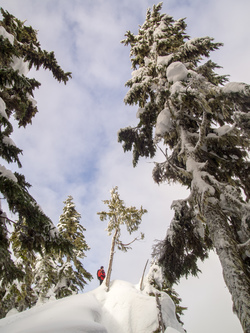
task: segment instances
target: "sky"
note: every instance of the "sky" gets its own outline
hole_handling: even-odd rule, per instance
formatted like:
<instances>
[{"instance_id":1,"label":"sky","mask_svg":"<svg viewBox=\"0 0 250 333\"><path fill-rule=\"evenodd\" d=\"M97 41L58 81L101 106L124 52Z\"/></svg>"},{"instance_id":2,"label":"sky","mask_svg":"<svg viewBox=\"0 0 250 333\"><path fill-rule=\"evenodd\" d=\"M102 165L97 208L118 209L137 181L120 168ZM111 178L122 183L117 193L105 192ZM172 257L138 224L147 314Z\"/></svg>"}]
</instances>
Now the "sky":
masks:
<instances>
[{"instance_id":1,"label":"sky","mask_svg":"<svg viewBox=\"0 0 250 333\"><path fill-rule=\"evenodd\" d=\"M173 200L185 198L188 193L185 188L178 185L163 184L159 186L154 183L151 174L155 162L162 159L160 151L154 159L141 159L136 169L132 165L132 154L123 152L122 145L117 142L118 129L137 124L136 114L137 108L125 105L123 100L127 92L125 82L131 78L131 65L129 55L129 48L120 43L128 29L137 35L139 25L143 25L147 9L158 3L150 0L1 0L2 7L38 31L38 38L43 49L54 52L59 63L63 70L72 72L72 79L65 85L54 80L51 73L41 70L39 72L31 71L28 76L34 77L41 83L41 87L34 92L39 112L35 117L32 124L23 129L15 127L12 139L24 151L21 157L22 169L18 171L24 174L28 182L32 184L31 193L56 226L63 209L63 203L69 195L73 196L77 211L82 215L81 221L86 230L85 237L90 248L84 261L84 267L95 277L85 289L87 291L97 287L96 271L102 264L107 269L111 240L105 231L106 223L101 221L96 213L107 208L102 201L110 198L110 189L117 185L121 197L128 206L142 206L149 211L143 218L140 231L145 233L145 240L133 243L133 249L126 253L116 251L111 279L122 279L135 284L140 280L146 261L151 259L152 246L156 240L163 240L174 213L170 208ZM249 40L250 22L248 17L250 10L249 0L178 0L168 0L163 3L162 13L167 13L175 19L186 17L187 33L192 37L213 36L216 42L223 42L224 46L211 54L211 59L223 67L217 73L230 75L230 80L250 83L249 74L250 45ZM230 333L237 333L242 331L237 318L232 312L231 298L224 283L219 262L215 254L211 254L211 258L200 266L203 273L197 278L182 279L176 289L188 309L183 319L185 328L191 333L225 332ZM124 241L131 240L124 231ZM15 165L7 166L15 172Z\"/></svg>"}]
</instances>

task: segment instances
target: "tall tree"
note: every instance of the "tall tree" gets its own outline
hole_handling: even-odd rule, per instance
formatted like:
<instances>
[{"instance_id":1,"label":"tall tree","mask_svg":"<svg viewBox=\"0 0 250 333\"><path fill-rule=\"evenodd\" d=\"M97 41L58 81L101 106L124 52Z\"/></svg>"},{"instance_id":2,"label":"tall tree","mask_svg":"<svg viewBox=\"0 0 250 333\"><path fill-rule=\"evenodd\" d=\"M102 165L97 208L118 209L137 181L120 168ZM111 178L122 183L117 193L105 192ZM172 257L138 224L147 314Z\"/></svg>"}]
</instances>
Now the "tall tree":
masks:
<instances>
[{"instance_id":1,"label":"tall tree","mask_svg":"<svg viewBox=\"0 0 250 333\"><path fill-rule=\"evenodd\" d=\"M85 252L90 249L86 242L84 234L86 230L80 222L81 216L77 211L72 196L68 196L68 197L64 202L65 206L64 207L57 226L59 233L62 237L72 243L73 247L71 254L64 255L63 251L59 257L60 270L59 268L58 273L58 282L55 288L57 298L65 297L74 293L78 293L79 290L83 290L85 285L87 284L87 280L89 281L93 278L91 274L83 267L82 261L86 256Z\"/></svg>"},{"instance_id":2,"label":"tall tree","mask_svg":"<svg viewBox=\"0 0 250 333\"><path fill-rule=\"evenodd\" d=\"M16 224L10 239L15 260L15 267L21 271L22 278L11 280L6 282L2 279L0 285L1 298L0 317L4 317L9 310L15 307L18 311L22 311L33 306L38 303L44 303L53 298L59 299L73 294L77 294L79 290L83 290L88 280L92 280L92 275L84 268L81 261L86 257L85 252L90 249L85 240L84 233L86 230L80 223L81 216L76 210L72 196L69 196L64 203L63 212L59 219L58 228L58 233L63 240L70 242L71 246L71 251L66 252L63 250L52 250L48 253L44 247L39 253L22 247L22 234L27 230L25 220L20 228L20 224Z\"/></svg>"},{"instance_id":3,"label":"tall tree","mask_svg":"<svg viewBox=\"0 0 250 333\"><path fill-rule=\"evenodd\" d=\"M33 66L37 71L41 67L50 70L57 81L66 83L71 76L71 73L66 73L61 69L56 60L54 53L45 51L41 49L40 44L37 38L37 32L32 27L26 26L20 20L1 8L2 19L0 23L0 99L0 156L5 163L15 163L21 168L21 163L19 157L22 151L13 141L11 137L13 130L12 122L16 120L19 127L24 127L32 122L32 119L38 111L33 96L34 89L39 87L40 83L33 78L28 78L26 75ZM18 214L19 221L18 223L21 228L25 219L25 232L22 233L21 243L22 247L30 250L41 251L43 247L47 250L57 247L69 247L69 242L62 242L57 233L53 231L54 227L50 219L44 214L35 200L28 192L30 184L26 182L25 177L17 172L13 173L3 165L0 165L0 191L7 201L10 211ZM14 279L20 275L11 260L9 250L9 242L7 234L7 218L0 218L0 239L1 237L0 249L1 257L0 278L7 280Z\"/></svg>"},{"instance_id":4,"label":"tall tree","mask_svg":"<svg viewBox=\"0 0 250 333\"><path fill-rule=\"evenodd\" d=\"M161 14L162 2L147 11L146 19L137 36L128 31L123 44L131 46L132 77L127 83L129 90L125 98L125 103L139 106L137 114L139 121L137 126L124 128L119 131L118 140L123 143L124 151L133 150L133 161L134 167L141 156L154 157L157 147L161 147L165 161L154 164L153 177L157 183L170 182L178 182L190 189L190 195L186 199L173 202L175 214L165 240L158 244L157 251L160 264L164 267L169 280L174 283L183 275L198 273L197 258L205 259L210 249L215 248L221 263L225 282L232 296L233 305L245 332L250 332L250 313L249 308L250 300L249 237L250 233L249 226L250 214L249 205L250 189L248 180L250 167L249 160L249 134L250 86L243 83L228 82L227 78L216 74L215 69L219 67L210 60L201 64L201 60L223 44L213 42L213 38L207 37L190 39L185 33L186 25L184 19L175 21L170 15Z\"/></svg>"},{"instance_id":5,"label":"tall tree","mask_svg":"<svg viewBox=\"0 0 250 333\"><path fill-rule=\"evenodd\" d=\"M126 207L123 200L121 200L118 192L118 188L116 185L111 191L111 200L104 200L103 202L109 207L109 212L103 211L97 213L99 216L101 221L108 220L107 232L111 236L113 232L109 262L105 284L109 292L111 274L112 270L115 247L125 252L129 249L131 244L135 241L144 238L144 234L142 232L140 238L136 238L128 244L124 244L120 239L121 235L121 226L124 225L129 233L130 234L135 231L137 231L141 222L142 216L148 211L142 208L138 209L134 206Z\"/></svg>"}]
</instances>

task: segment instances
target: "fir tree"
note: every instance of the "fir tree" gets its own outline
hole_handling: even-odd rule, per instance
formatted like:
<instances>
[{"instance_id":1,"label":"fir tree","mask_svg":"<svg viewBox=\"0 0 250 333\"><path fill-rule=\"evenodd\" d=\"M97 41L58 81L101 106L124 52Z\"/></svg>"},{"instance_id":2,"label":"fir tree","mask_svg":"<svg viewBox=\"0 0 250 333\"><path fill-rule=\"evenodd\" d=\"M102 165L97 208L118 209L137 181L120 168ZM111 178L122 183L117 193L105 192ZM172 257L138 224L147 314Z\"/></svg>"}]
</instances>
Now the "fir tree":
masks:
<instances>
[{"instance_id":1,"label":"fir tree","mask_svg":"<svg viewBox=\"0 0 250 333\"><path fill-rule=\"evenodd\" d=\"M86 256L85 252L90 249L86 242L84 234L86 230L80 222L81 216L77 211L72 196L68 196L68 197L64 202L65 206L64 206L62 215L60 217L58 225L57 225L59 233L61 237L71 242L73 249L71 253L64 256L63 251L59 257L59 261L60 267L58 271L58 279L57 286L55 287L57 299L63 297L73 294L78 293L79 290L83 290L88 281L92 280L92 276L83 266L82 261Z\"/></svg>"},{"instance_id":2,"label":"fir tree","mask_svg":"<svg viewBox=\"0 0 250 333\"><path fill-rule=\"evenodd\" d=\"M13 141L11 137L13 130L12 121L16 120L19 127L24 127L32 122L33 118L38 111L33 96L34 90L40 86L39 82L33 78L26 77L27 72L33 67L37 70L41 67L50 70L57 81L66 83L71 76L71 73L66 73L61 69L56 60L54 53L42 50L37 39L37 32L31 27L25 26L25 24L6 11L1 8L2 19L0 23L0 99L0 157L7 163L16 163L18 167L22 167L19 157L22 151ZM22 247L31 250L40 251L44 248L48 251L52 248L60 247L60 249L69 247L69 242L63 242L53 230L54 227L50 219L43 213L35 200L28 192L30 185L25 179L25 177L17 172L13 173L3 165L0 165L0 191L7 201L10 211L18 214L19 223L21 228L22 221L25 220L26 226L26 232L22 233L21 243ZM0 228L0 249L1 257L0 278L10 281L20 277L21 271L17 270L10 258L9 251L9 241L7 231L6 219L1 219Z\"/></svg>"},{"instance_id":3,"label":"fir tree","mask_svg":"<svg viewBox=\"0 0 250 333\"><path fill-rule=\"evenodd\" d=\"M245 332L248 332L250 323L249 309L250 299L249 289L250 281L249 256L249 221L250 217L249 204L250 191L248 178L250 166L249 161L249 130L250 86L243 83L227 82L228 78L216 74L215 69L219 67L210 60L201 64L201 60L223 44L214 42L212 38L208 37L190 39L185 33L186 25L184 18L176 21L170 16L160 13L162 2L147 12L145 23L140 27L138 35L128 32L123 43L131 47L131 60L134 71L132 77L127 83L129 90L125 98L125 104L138 105L138 125L120 130L118 140L123 143L124 151L133 150L133 164L136 165L140 157L153 157L160 144L165 160L154 165L153 178L159 184L165 182L178 182L190 189L190 194L187 199L173 202L175 215L165 240L157 246L157 254L160 264L165 268L165 272L171 282L177 282L181 276L198 273L197 258L205 260L210 249L215 248L221 263L225 282L232 296L234 310L237 314Z\"/></svg>"},{"instance_id":4,"label":"fir tree","mask_svg":"<svg viewBox=\"0 0 250 333\"><path fill-rule=\"evenodd\" d=\"M15 308L19 311L22 311L33 306L38 303L44 303L51 299L59 299L73 294L77 294L79 290L83 290L87 282L86 280L91 280L93 276L84 269L81 260L86 256L85 251L89 250L83 234L86 230L80 223L81 215L76 211L73 199L70 195L65 202L65 206L58 225L58 233L62 240L70 242L71 246L71 251L64 252L64 250L52 249L48 253L44 247L39 253L22 247L22 238L25 237L25 233L29 230L25 221L21 223L15 223L15 227L10 239L15 259L15 268L20 270L21 275L18 279L7 281L2 279L0 287L2 297L2 301L0 311L0 316L4 317L8 311Z\"/></svg>"},{"instance_id":5,"label":"fir tree","mask_svg":"<svg viewBox=\"0 0 250 333\"><path fill-rule=\"evenodd\" d=\"M8 311L14 308L20 312L25 310L33 306L37 301L37 296L33 289L34 273L35 264L36 256L34 252L27 249L23 249L20 239L21 237L22 231L18 225L16 224L12 233L10 240L12 247L13 254L15 258L15 266L22 272L22 276L12 282L12 278L5 284L3 289L4 293L2 300L2 306L3 310L0 316L4 317ZM1 280L2 284L4 283L4 279ZM23 222L23 226L25 226L25 222Z\"/></svg>"},{"instance_id":6,"label":"fir tree","mask_svg":"<svg viewBox=\"0 0 250 333\"><path fill-rule=\"evenodd\" d=\"M53 300L55 297L55 289L58 279L58 265L54 255L52 253L48 254L43 250L42 253L37 255L34 271L34 276L33 280L34 286L33 288L36 293L37 297L37 303L45 303L52 298Z\"/></svg>"},{"instance_id":7,"label":"fir tree","mask_svg":"<svg viewBox=\"0 0 250 333\"><path fill-rule=\"evenodd\" d=\"M135 231L137 231L141 222L142 216L148 211L142 208L138 209L134 206L126 207L123 200L121 200L118 191L118 187L114 187L111 191L111 200L103 200L104 204L108 205L109 210L108 212L102 211L97 213L99 216L101 221L108 220L107 232L111 236L113 232L109 262L105 284L109 292L111 274L112 270L115 247L125 252L129 249L131 244L135 241L144 238L144 234L142 232L140 238L136 238L128 244L124 244L120 239L121 235L121 226L125 225L127 230L130 234Z\"/></svg>"},{"instance_id":8,"label":"fir tree","mask_svg":"<svg viewBox=\"0 0 250 333\"><path fill-rule=\"evenodd\" d=\"M22 279L24 276L24 272L20 268L16 266L13 260L9 247L10 247L9 232L7 228L8 219L5 213L1 209L1 204L0 206L0 278L0 297L2 301L0 304L0 318L4 317L7 311L10 310L10 302L4 299L5 295L6 296L10 286L10 282L12 282L14 277L17 279Z\"/></svg>"}]
</instances>

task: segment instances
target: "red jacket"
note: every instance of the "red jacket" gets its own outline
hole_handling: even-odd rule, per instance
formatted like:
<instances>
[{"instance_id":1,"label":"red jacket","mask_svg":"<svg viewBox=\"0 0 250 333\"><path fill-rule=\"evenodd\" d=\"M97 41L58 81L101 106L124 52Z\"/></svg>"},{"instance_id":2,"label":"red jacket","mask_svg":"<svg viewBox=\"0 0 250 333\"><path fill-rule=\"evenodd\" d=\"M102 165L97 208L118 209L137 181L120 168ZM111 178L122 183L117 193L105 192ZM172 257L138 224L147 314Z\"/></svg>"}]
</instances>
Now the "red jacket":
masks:
<instances>
[{"instance_id":1,"label":"red jacket","mask_svg":"<svg viewBox=\"0 0 250 333\"><path fill-rule=\"evenodd\" d=\"M99 269L97 273L98 279L101 279L103 281L105 278L105 271L103 269Z\"/></svg>"}]
</instances>

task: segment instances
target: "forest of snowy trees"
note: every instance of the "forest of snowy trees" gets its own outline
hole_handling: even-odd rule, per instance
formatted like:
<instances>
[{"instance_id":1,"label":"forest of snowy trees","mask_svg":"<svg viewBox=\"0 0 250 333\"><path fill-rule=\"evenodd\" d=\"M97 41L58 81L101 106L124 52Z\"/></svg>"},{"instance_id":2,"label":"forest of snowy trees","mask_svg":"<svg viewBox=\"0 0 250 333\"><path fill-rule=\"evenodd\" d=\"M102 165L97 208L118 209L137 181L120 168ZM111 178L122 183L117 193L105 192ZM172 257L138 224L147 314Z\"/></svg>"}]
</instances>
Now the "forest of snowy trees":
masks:
<instances>
[{"instance_id":1,"label":"forest of snowy trees","mask_svg":"<svg viewBox=\"0 0 250 333\"><path fill-rule=\"evenodd\" d=\"M132 151L134 168L142 157L153 158L160 150L165 161L154 163L152 175L155 183L180 183L190 191L187 198L173 201L174 216L167 231L167 236L153 247L153 263L150 270L149 295L156 298L159 320L158 332L165 332L167 328L161 316L161 303L158 298L167 293L175 302L178 321L184 309L180 304L180 299L173 286L184 276L197 275L199 271L198 260L206 260L211 250L215 250L221 263L225 283L232 297L233 308L238 317L244 332L250 333L250 235L249 182L250 86L244 83L230 82L227 76L216 74L217 64L209 60L210 53L223 45L209 37L191 38L186 34L186 24L184 19L174 20L171 16L161 13L162 2L147 11L146 20L140 27L137 35L128 30L122 43L129 47L133 72L132 77L125 85L129 88L124 100L125 104L137 106L138 126L129 126L118 131L118 138L125 152ZM8 212L0 211L0 319L14 308L20 312L53 299L58 299L80 293L93 277L84 267L83 263L90 249L85 238L85 229L81 221L81 214L77 212L73 197L69 195L65 201L63 211L57 223L52 222L29 192L30 185L23 174L13 172L0 163L0 191L11 212L16 216L16 220L8 219ZM33 92L41 84L35 79L26 77L31 68L49 70L57 81L66 84L71 77L71 73L63 71L58 64L54 54L41 49L37 36L37 32L1 8L0 35L1 50L0 63L0 156L6 164L15 164L21 169L20 155L22 151L11 138L14 128L12 121L24 128L29 125L38 111ZM103 200L110 210L97 213L101 220L108 220L107 230L112 239L109 265L106 280L106 292L110 291L111 274L115 247L126 252L130 244L144 238L144 234L125 245L121 240L121 225L125 226L129 234L138 230L142 217L147 212L144 208L127 207L119 196L118 187L111 189L111 200ZM160 282L151 277L161 275Z\"/></svg>"}]
</instances>

